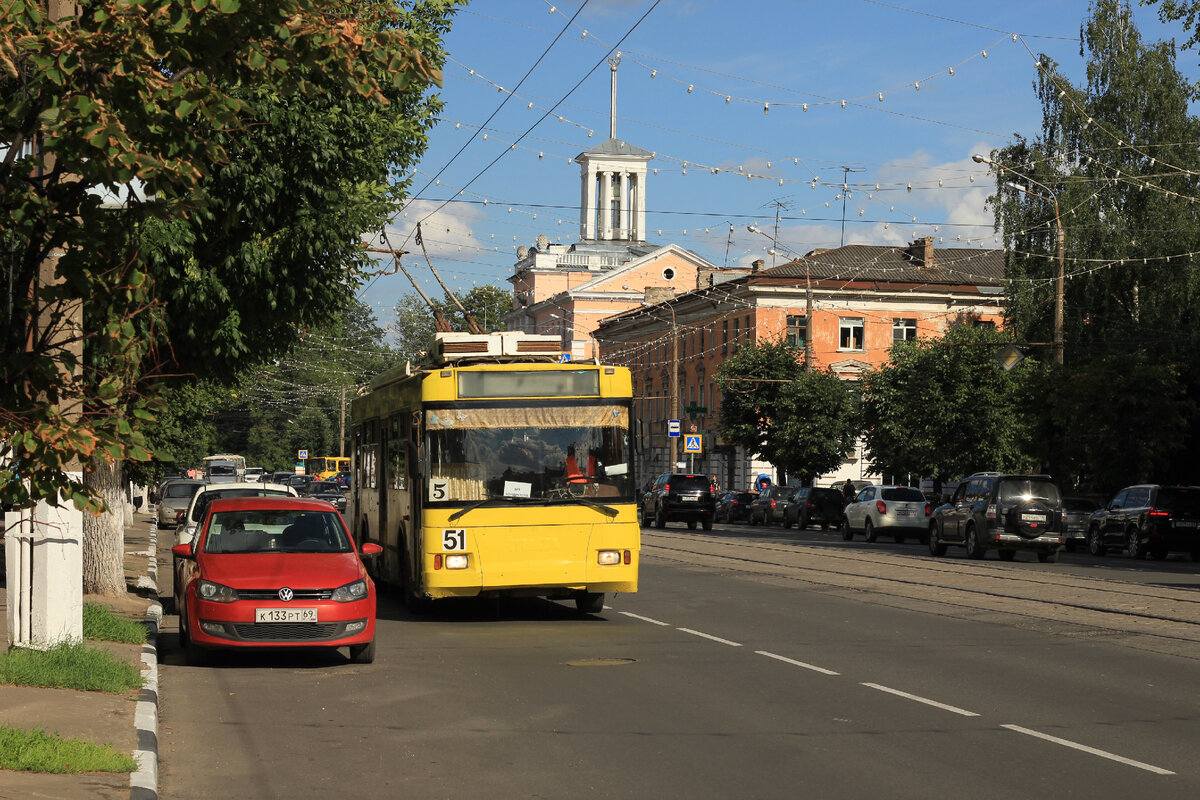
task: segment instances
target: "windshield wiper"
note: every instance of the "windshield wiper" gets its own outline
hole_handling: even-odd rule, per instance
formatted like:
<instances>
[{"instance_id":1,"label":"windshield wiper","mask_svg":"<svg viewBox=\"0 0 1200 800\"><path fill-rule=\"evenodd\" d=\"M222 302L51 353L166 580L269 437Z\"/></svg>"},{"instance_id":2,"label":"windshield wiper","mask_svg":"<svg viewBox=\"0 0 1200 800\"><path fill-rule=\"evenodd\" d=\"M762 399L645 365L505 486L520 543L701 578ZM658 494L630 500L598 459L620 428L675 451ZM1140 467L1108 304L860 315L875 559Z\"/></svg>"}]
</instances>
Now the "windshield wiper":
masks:
<instances>
[{"instance_id":1,"label":"windshield wiper","mask_svg":"<svg viewBox=\"0 0 1200 800\"><path fill-rule=\"evenodd\" d=\"M502 497L491 497L478 501L455 512L448 517L448 522L453 522L470 511L491 503L500 502L517 503L517 498L501 496Z\"/></svg>"},{"instance_id":2,"label":"windshield wiper","mask_svg":"<svg viewBox=\"0 0 1200 800\"><path fill-rule=\"evenodd\" d=\"M551 501L552 504L559 504L576 503L586 505L598 509L608 517L611 518L615 517L619 514L618 510L610 506L593 501L581 496L570 496L557 499Z\"/></svg>"}]
</instances>

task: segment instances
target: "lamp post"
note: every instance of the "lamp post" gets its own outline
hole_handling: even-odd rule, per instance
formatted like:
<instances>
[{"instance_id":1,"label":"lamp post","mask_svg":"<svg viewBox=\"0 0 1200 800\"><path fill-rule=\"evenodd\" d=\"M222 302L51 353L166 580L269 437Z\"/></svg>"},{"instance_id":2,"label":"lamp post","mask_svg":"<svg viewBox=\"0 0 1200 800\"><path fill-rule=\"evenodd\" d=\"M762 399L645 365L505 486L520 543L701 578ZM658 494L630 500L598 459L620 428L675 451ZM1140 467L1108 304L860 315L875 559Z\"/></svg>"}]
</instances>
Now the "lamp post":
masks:
<instances>
[{"instance_id":1,"label":"lamp post","mask_svg":"<svg viewBox=\"0 0 1200 800\"><path fill-rule=\"evenodd\" d=\"M986 163L1011 173L1044 190L1048 196L1037 193L1022 185L1006 180L1005 185L1028 195L1051 202L1054 206L1056 226L1056 269L1053 334L1052 344L1054 361L1061 366L1064 362L1065 234L1055 193L1047 186L1005 165L980 155L973 155L971 159L977 163Z\"/></svg>"}]
</instances>

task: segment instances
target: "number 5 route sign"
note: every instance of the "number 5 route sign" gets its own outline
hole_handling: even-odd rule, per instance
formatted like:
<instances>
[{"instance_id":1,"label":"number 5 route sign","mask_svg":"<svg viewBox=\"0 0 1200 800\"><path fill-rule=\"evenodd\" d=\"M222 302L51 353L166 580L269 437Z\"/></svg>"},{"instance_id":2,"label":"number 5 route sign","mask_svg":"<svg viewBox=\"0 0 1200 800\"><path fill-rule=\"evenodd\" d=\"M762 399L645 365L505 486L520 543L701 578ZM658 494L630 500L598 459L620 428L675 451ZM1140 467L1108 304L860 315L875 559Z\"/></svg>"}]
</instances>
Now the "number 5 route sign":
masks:
<instances>
[{"instance_id":1,"label":"number 5 route sign","mask_svg":"<svg viewBox=\"0 0 1200 800\"><path fill-rule=\"evenodd\" d=\"M703 453L702 443L703 434L687 434L684 438L684 453Z\"/></svg>"}]
</instances>

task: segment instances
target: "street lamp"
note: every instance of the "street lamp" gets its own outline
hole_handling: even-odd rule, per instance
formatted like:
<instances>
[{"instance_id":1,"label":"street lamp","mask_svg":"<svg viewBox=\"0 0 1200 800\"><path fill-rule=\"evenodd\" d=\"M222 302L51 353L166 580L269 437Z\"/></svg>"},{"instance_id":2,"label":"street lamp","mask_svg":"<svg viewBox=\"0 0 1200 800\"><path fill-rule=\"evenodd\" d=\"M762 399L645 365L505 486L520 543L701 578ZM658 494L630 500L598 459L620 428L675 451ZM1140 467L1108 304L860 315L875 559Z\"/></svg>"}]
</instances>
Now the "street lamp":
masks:
<instances>
[{"instance_id":1,"label":"street lamp","mask_svg":"<svg viewBox=\"0 0 1200 800\"><path fill-rule=\"evenodd\" d=\"M1031 196L1051 202L1054 206L1056 222L1056 258L1057 262L1054 307L1053 342L1053 356L1056 363L1062 365L1064 361L1064 293L1065 269L1065 234L1055 193L1047 186L1007 166L977 154L972 156L973 162L990 164L1011 173L1044 190L1048 196L1037 193L1018 183L1007 181L1003 185Z\"/></svg>"}]
</instances>

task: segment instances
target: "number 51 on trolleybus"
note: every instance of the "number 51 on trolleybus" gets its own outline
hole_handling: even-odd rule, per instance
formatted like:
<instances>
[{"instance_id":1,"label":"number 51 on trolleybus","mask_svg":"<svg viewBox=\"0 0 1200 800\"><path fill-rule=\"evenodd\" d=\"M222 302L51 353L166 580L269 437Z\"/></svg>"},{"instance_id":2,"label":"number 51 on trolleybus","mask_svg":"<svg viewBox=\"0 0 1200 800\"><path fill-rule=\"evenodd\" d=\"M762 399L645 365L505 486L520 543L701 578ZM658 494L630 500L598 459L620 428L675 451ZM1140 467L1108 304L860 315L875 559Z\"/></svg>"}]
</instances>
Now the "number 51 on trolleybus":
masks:
<instances>
[{"instance_id":1,"label":"number 51 on trolleybus","mask_svg":"<svg viewBox=\"0 0 1200 800\"><path fill-rule=\"evenodd\" d=\"M576 362L558 363L559 337L505 332L491 334L437 333L436 366L417 371L405 366L378 376L352 404L353 475L347 515L360 543L379 543L385 551L374 567L377 578L401 588L410 604L450 597L538 596L573 600L582 613L601 611L606 592L636 592L640 539L636 510L631 429L632 385L628 368Z\"/></svg>"}]
</instances>

